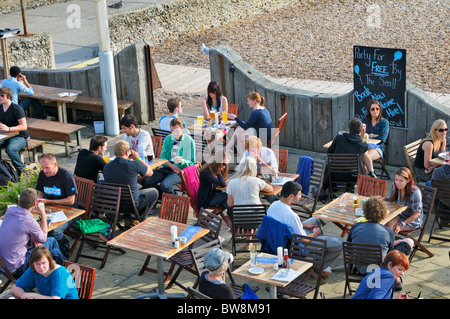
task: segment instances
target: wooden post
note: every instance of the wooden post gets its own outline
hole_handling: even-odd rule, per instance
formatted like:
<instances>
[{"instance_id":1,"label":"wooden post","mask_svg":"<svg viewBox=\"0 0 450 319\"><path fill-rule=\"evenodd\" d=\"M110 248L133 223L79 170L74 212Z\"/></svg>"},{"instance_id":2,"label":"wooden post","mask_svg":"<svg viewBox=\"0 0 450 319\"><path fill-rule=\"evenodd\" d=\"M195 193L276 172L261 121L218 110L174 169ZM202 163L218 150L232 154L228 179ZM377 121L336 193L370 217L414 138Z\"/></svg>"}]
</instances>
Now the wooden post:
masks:
<instances>
[{"instance_id":1,"label":"wooden post","mask_svg":"<svg viewBox=\"0 0 450 319\"><path fill-rule=\"evenodd\" d=\"M4 74L4 78L7 79L9 78L9 63L8 52L7 39L5 38L1 38L0 40L1 44L2 56L3 68Z\"/></svg>"}]
</instances>

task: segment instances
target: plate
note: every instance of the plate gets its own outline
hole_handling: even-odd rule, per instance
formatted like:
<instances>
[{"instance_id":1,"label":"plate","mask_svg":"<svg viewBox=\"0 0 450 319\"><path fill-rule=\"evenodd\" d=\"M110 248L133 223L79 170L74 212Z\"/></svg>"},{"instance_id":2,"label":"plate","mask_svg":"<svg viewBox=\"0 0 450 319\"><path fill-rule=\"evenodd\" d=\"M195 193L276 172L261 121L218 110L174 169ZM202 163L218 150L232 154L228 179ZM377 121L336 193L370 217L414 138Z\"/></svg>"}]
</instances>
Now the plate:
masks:
<instances>
[{"instance_id":1,"label":"plate","mask_svg":"<svg viewBox=\"0 0 450 319\"><path fill-rule=\"evenodd\" d=\"M252 274L257 275L262 273L263 271L264 273L264 268L260 267L253 267L249 269L249 273Z\"/></svg>"},{"instance_id":2,"label":"plate","mask_svg":"<svg viewBox=\"0 0 450 319\"><path fill-rule=\"evenodd\" d=\"M443 159L445 159L445 156L446 152L441 152L443 153L439 153L438 156L439 157Z\"/></svg>"}]
</instances>

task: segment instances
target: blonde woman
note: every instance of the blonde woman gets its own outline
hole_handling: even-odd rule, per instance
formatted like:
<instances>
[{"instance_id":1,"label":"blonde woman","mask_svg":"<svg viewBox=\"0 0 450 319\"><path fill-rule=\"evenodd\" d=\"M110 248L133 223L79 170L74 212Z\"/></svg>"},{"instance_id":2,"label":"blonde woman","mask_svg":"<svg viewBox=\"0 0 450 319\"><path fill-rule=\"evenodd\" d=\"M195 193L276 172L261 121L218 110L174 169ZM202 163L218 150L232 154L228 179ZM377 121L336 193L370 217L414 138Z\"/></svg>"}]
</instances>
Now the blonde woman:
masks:
<instances>
[{"instance_id":1,"label":"blonde woman","mask_svg":"<svg viewBox=\"0 0 450 319\"><path fill-rule=\"evenodd\" d=\"M430 160L437 157L440 152L445 152L446 144L446 136L448 129L446 122L442 119L438 119L433 123L428 137L424 139L417 151L416 160L415 158L414 167L415 175L419 182L426 182L430 180L434 169L436 165L431 165Z\"/></svg>"}]
</instances>

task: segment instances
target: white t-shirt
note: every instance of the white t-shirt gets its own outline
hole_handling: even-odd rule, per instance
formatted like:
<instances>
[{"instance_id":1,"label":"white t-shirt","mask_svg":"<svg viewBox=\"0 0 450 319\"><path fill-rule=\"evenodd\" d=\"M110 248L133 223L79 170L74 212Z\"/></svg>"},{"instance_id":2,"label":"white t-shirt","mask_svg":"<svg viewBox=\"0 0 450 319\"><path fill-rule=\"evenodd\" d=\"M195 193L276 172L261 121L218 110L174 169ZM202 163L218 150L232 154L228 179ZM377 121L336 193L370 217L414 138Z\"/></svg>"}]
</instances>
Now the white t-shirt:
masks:
<instances>
[{"instance_id":1,"label":"white t-shirt","mask_svg":"<svg viewBox=\"0 0 450 319\"><path fill-rule=\"evenodd\" d=\"M233 198L233 205L242 205L261 204L259 193L265 187L266 183L262 180L258 178L253 177L234 178L229 181L226 193L231 195Z\"/></svg>"},{"instance_id":2,"label":"white t-shirt","mask_svg":"<svg viewBox=\"0 0 450 319\"><path fill-rule=\"evenodd\" d=\"M130 145L130 149L135 151L139 153L140 157L143 151L145 157L148 156L154 156L153 147L151 138L150 134L146 131L142 129L141 128L137 136L135 137L124 134L123 140L127 141Z\"/></svg>"},{"instance_id":3,"label":"white t-shirt","mask_svg":"<svg viewBox=\"0 0 450 319\"><path fill-rule=\"evenodd\" d=\"M274 152L269 148L265 147L261 147L260 150L260 156L262 161L270 166L273 170L278 170L278 163ZM245 158L249 156L249 154L248 150L246 150L243 155L241 160L240 163L244 162Z\"/></svg>"},{"instance_id":4,"label":"white t-shirt","mask_svg":"<svg viewBox=\"0 0 450 319\"><path fill-rule=\"evenodd\" d=\"M303 226L299 217L291 208L290 206L284 203L280 199L271 204L267 212L267 215L284 224L289 225L294 234L298 234L306 236L307 235L303 228Z\"/></svg>"}]
</instances>

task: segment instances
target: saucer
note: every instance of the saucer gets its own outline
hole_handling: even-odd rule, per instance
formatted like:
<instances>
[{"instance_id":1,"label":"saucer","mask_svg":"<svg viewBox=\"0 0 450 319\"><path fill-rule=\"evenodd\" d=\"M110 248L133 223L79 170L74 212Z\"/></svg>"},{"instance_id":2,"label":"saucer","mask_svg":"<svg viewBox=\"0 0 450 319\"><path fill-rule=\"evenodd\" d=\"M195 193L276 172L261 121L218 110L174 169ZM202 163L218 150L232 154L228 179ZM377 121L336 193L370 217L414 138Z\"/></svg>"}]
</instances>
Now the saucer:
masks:
<instances>
[{"instance_id":1,"label":"saucer","mask_svg":"<svg viewBox=\"0 0 450 319\"><path fill-rule=\"evenodd\" d=\"M249 269L249 273L255 275L262 274L260 273L264 272L264 268L260 267L253 267Z\"/></svg>"}]
</instances>

